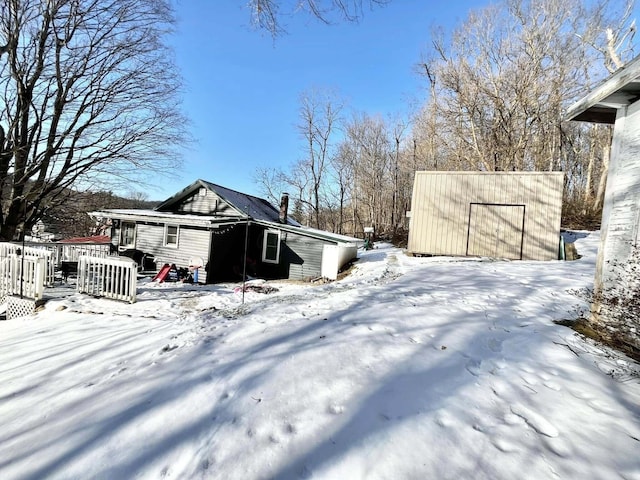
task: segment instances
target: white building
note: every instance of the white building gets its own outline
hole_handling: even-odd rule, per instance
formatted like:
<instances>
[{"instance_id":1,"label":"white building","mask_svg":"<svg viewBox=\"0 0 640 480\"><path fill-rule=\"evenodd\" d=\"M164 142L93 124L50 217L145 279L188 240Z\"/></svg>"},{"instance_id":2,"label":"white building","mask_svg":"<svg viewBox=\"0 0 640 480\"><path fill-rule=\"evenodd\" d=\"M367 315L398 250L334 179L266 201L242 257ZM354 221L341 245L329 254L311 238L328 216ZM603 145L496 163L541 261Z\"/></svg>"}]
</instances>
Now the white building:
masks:
<instances>
[{"instance_id":1,"label":"white building","mask_svg":"<svg viewBox=\"0 0 640 480\"><path fill-rule=\"evenodd\" d=\"M640 231L640 100L640 56L616 72L568 110L566 117L572 120L614 125L601 229L601 242L598 255L595 282L596 300L599 296L619 298L616 302L624 302L638 295L638 280L640 272L632 273L639 265L637 256ZM632 315L627 323L626 341L640 348L638 332L640 318ZM595 301L592 309L595 319L610 322L611 318L605 318L603 302ZM628 304L624 309L631 309Z\"/></svg>"}]
</instances>

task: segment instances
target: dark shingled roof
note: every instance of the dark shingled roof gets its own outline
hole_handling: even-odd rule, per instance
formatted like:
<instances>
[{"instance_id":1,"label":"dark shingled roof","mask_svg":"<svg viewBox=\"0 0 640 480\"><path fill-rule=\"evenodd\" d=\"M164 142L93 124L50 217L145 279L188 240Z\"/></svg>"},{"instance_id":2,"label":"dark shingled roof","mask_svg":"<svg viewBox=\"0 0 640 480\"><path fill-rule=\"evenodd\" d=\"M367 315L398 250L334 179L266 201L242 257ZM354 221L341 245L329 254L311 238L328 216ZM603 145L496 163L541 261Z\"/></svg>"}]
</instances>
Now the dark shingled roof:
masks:
<instances>
[{"instance_id":1,"label":"dark shingled roof","mask_svg":"<svg viewBox=\"0 0 640 480\"><path fill-rule=\"evenodd\" d=\"M239 210L257 220L262 220L274 222L279 222L279 210L267 201L261 198L239 192L225 187L201 180L203 184L212 190L222 198ZM299 223L287 217L287 224L292 225L299 226Z\"/></svg>"},{"instance_id":2,"label":"dark shingled roof","mask_svg":"<svg viewBox=\"0 0 640 480\"><path fill-rule=\"evenodd\" d=\"M209 182L199 179L157 207L157 211L167 210L170 205L201 187L204 187L212 191L231 205L238 210L240 215L244 215L248 214L252 219L278 223L279 221L279 209L274 206L264 199L243 193ZM300 224L287 216L287 225L300 226Z\"/></svg>"}]
</instances>

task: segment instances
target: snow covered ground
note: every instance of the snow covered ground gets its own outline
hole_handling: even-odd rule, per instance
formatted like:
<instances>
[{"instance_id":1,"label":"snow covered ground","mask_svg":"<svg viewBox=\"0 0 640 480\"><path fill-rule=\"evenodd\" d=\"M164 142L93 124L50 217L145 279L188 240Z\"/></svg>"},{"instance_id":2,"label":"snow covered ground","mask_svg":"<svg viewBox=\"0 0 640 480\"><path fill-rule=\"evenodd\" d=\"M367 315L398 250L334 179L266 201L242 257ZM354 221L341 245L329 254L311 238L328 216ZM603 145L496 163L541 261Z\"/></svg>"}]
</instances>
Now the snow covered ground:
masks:
<instances>
[{"instance_id":1,"label":"snow covered ground","mask_svg":"<svg viewBox=\"0 0 640 480\"><path fill-rule=\"evenodd\" d=\"M272 283L279 291L268 294L248 292L244 306L232 285L203 286L140 284L137 303L132 305L75 294L50 302L34 317L0 322L0 479L164 479L288 479L307 478L330 479L508 479L523 478L640 479L640 381L637 364L583 339L552 321L575 317L584 305L571 291L592 285L597 235L578 232L577 249L585 257L575 262L502 262L472 259L407 257L402 251L386 245L362 254L351 274L341 281L323 285Z\"/></svg>"}]
</instances>

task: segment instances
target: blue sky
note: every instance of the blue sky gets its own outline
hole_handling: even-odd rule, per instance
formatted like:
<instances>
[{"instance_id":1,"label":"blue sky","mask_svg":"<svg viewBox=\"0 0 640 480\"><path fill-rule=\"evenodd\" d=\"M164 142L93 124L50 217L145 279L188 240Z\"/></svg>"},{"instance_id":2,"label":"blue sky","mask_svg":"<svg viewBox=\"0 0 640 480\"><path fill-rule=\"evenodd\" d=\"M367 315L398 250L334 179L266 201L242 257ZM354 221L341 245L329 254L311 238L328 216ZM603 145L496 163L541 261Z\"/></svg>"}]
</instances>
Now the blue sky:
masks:
<instances>
[{"instance_id":1,"label":"blue sky","mask_svg":"<svg viewBox=\"0 0 640 480\"><path fill-rule=\"evenodd\" d=\"M415 72L415 66L429 41L429 30L435 24L449 28L465 18L469 9L482 5L476 0L450 0L444 3L421 0L395 0L385 7L366 11L361 22L326 25L301 13L286 20L288 33L274 40L267 33L251 29L249 13L243 1L176 0L177 30L172 40L177 63L185 82L183 97L184 110L191 121L190 130L196 141L191 148L184 150L184 170L148 194L153 199L165 199L199 178L259 196L259 189L251 177L258 166L288 166L303 155L302 144L295 127L298 120L299 94L314 87L335 89L345 98L349 109L386 116L407 114L411 105L424 97L424 83Z\"/></svg>"}]
</instances>

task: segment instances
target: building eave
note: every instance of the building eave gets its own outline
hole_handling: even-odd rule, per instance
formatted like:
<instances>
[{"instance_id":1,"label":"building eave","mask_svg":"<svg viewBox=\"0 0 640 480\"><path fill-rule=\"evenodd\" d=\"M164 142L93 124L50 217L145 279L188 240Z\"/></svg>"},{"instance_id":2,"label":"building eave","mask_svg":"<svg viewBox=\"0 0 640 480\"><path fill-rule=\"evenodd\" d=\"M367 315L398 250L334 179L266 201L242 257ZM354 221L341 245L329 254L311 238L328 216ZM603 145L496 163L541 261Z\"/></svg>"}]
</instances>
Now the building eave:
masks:
<instances>
[{"instance_id":1,"label":"building eave","mask_svg":"<svg viewBox=\"0 0 640 480\"><path fill-rule=\"evenodd\" d=\"M640 99L640 56L636 58L607 78L587 95L575 103L566 111L565 120L583 121L594 123L614 124L618 109L629 105Z\"/></svg>"},{"instance_id":2,"label":"building eave","mask_svg":"<svg viewBox=\"0 0 640 480\"><path fill-rule=\"evenodd\" d=\"M288 232L321 240L328 241L337 244L354 244L358 245L363 244L364 240L353 237L324 231L302 226L289 225L285 224L260 220L253 220L252 223L270 228L277 229Z\"/></svg>"},{"instance_id":3,"label":"building eave","mask_svg":"<svg viewBox=\"0 0 640 480\"><path fill-rule=\"evenodd\" d=\"M136 210L108 209L110 210L94 211L89 214L95 218L105 218L137 222L167 223L188 226L192 226L210 228L214 229L222 225L240 223L246 222L246 218L240 218L233 216L220 216L177 214L169 212L160 212L153 210Z\"/></svg>"}]
</instances>

